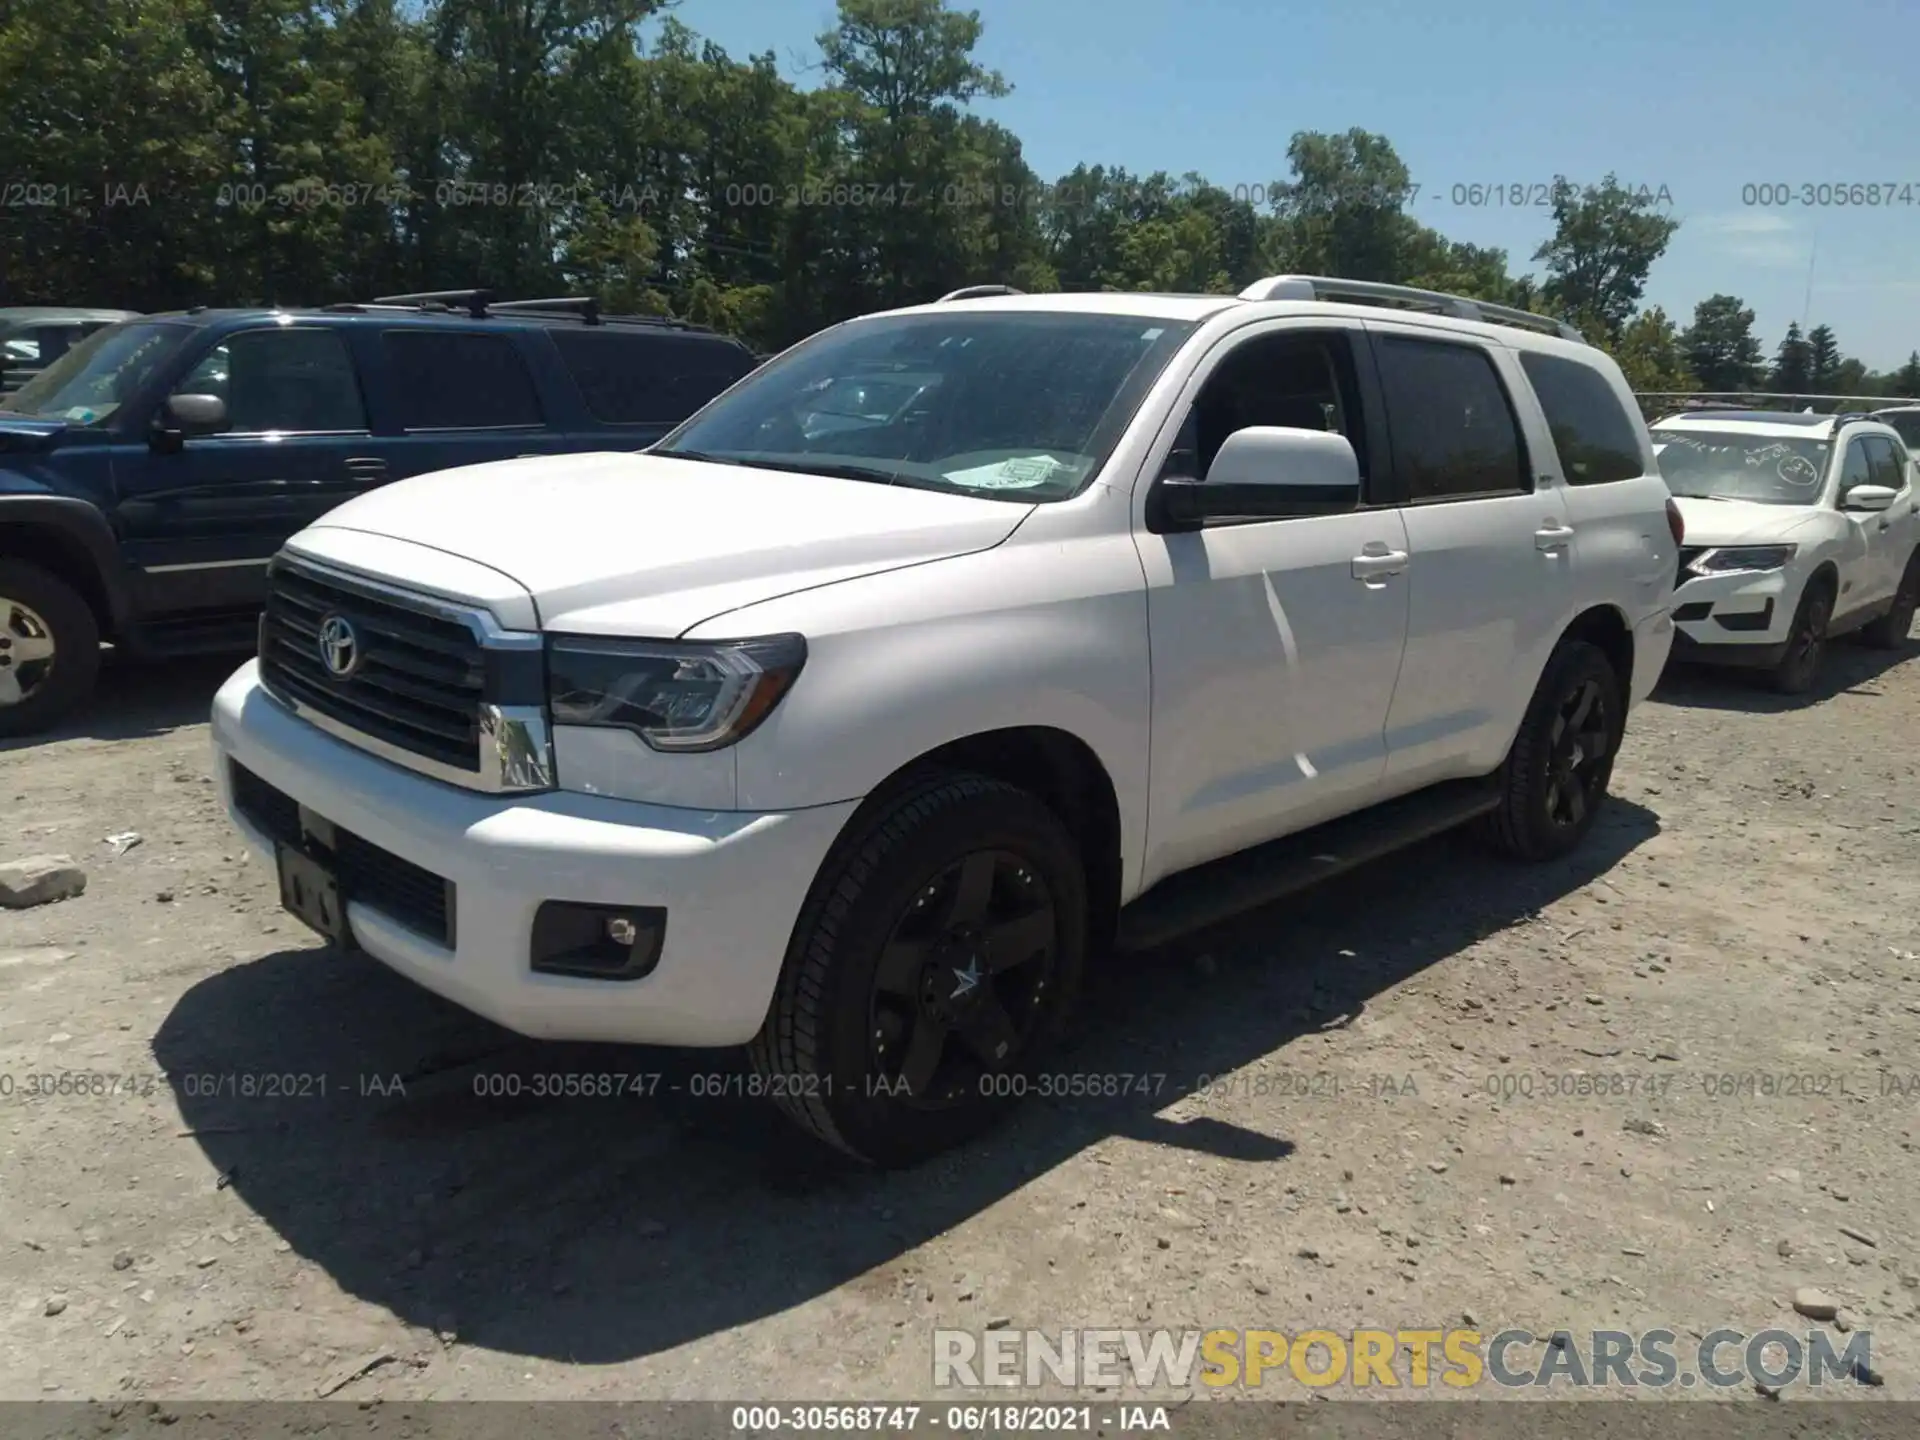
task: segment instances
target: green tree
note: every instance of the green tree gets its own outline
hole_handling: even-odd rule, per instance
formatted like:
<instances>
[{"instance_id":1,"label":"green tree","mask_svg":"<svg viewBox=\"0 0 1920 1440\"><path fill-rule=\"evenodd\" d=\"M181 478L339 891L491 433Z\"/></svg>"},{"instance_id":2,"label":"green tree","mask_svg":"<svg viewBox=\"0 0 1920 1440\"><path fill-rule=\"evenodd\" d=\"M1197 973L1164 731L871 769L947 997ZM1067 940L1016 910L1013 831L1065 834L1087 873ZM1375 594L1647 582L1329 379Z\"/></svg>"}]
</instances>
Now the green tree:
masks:
<instances>
[{"instance_id":1,"label":"green tree","mask_svg":"<svg viewBox=\"0 0 1920 1440\"><path fill-rule=\"evenodd\" d=\"M1300 271L1360 280L1396 282L1404 269L1408 225L1402 209L1412 190L1409 171L1387 138L1355 127L1339 135L1300 131L1291 138L1287 153L1292 179L1272 185L1275 212L1284 225L1283 245Z\"/></svg>"},{"instance_id":2,"label":"green tree","mask_svg":"<svg viewBox=\"0 0 1920 1440\"><path fill-rule=\"evenodd\" d=\"M1797 322L1791 322L1776 355L1769 382L1770 388L1779 392L1791 394L1811 393L1813 389L1810 348Z\"/></svg>"},{"instance_id":3,"label":"green tree","mask_svg":"<svg viewBox=\"0 0 1920 1440\"><path fill-rule=\"evenodd\" d=\"M1752 387L1760 371L1763 356L1760 343L1753 333L1754 313L1735 296L1716 294L1696 305L1693 322L1680 338L1688 365L1704 389L1711 391L1733 391Z\"/></svg>"},{"instance_id":4,"label":"green tree","mask_svg":"<svg viewBox=\"0 0 1920 1440\"><path fill-rule=\"evenodd\" d=\"M1891 377L1891 387L1889 393L1905 398L1920 399L1920 351L1912 351L1907 362Z\"/></svg>"},{"instance_id":5,"label":"green tree","mask_svg":"<svg viewBox=\"0 0 1920 1440\"><path fill-rule=\"evenodd\" d=\"M1618 335L1642 297L1650 270L1679 228L1679 220L1656 212L1654 198L1628 190L1610 172L1599 185L1578 187L1563 179L1555 181L1551 195L1555 233L1534 253L1533 261L1544 262L1547 278L1542 294L1554 311L1564 317L1587 316L1596 319L1610 336Z\"/></svg>"},{"instance_id":6,"label":"green tree","mask_svg":"<svg viewBox=\"0 0 1920 1440\"><path fill-rule=\"evenodd\" d=\"M1823 324L1812 328L1807 337L1809 384L1815 394L1836 394L1842 360L1832 328Z\"/></svg>"},{"instance_id":7,"label":"green tree","mask_svg":"<svg viewBox=\"0 0 1920 1440\"><path fill-rule=\"evenodd\" d=\"M1632 389L1638 392L1678 392L1696 389L1700 383L1689 367L1687 348L1680 333L1662 308L1656 306L1637 315L1624 326L1619 336L1607 343L1610 352L1625 374Z\"/></svg>"}]
</instances>

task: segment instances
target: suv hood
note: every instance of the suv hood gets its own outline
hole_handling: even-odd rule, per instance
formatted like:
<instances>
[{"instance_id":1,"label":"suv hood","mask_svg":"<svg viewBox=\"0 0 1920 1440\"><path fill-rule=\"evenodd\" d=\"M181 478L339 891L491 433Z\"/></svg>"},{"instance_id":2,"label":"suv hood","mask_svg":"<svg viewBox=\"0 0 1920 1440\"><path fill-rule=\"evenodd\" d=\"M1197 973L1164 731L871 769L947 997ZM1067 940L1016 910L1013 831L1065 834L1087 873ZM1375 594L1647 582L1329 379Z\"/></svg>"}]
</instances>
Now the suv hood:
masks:
<instances>
[{"instance_id":1,"label":"suv hood","mask_svg":"<svg viewBox=\"0 0 1920 1440\"><path fill-rule=\"evenodd\" d=\"M326 531L351 531L405 540L478 562L516 581L531 592L543 629L667 638L732 609L846 579L991 548L1005 540L1035 506L850 480L635 454L601 454L520 459L455 469L392 484L337 508L303 534L328 549Z\"/></svg>"},{"instance_id":2,"label":"suv hood","mask_svg":"<svg viewBox=\"0 0 1920 1440\"><path fill-rule=\"evenodd\" d=\"M1676 495L1675 501L1684 521L1685 543L1688 547L1765 543L1782 539L1818 514L1812 507L1732 500L1724 501Z\"/></svg>"}]
</instances>

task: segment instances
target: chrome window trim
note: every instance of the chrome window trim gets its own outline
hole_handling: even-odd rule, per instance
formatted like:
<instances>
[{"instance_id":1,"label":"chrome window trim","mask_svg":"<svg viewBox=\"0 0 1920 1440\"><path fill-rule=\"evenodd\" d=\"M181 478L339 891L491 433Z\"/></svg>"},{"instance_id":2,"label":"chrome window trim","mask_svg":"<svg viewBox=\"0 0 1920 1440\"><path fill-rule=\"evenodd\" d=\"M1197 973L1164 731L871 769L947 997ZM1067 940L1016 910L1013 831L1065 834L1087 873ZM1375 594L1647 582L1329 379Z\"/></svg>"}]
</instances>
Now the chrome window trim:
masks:
<instances>
[{"instance_id":1,"label":"chrome window trim","mask_svg":"<svg viewBox=\"0 0 1920 1440\"><path fill-rule=\"evenodd\" d=\"M392 764L466 790L489 794L529 794L555 789L552 733L545 706L481 704L476 716L478 771L467 771L378 738L273 689L262 676L261 685L273 699L296 716L334 738ZM435 618L466 625L484 651L542 651L545 639L540 633L508 630L487 610L411 591L283 551L273 562L349 591L356 591Z\"/></svg>"}]
</instances>

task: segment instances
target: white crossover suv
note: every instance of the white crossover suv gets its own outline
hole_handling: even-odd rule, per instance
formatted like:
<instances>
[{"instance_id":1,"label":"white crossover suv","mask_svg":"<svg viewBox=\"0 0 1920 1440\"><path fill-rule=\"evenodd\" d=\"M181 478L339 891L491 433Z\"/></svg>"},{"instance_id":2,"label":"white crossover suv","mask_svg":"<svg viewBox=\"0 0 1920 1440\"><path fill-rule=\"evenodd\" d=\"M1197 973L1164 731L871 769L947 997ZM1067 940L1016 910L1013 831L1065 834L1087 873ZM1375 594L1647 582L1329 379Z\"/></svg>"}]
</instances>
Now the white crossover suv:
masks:
<instances>
[{"instance_id":1,"label":"white crossover suv","mask_svg":"<svg viewBox=\"0 0 1920 1440\"><path fill-rule=\"evenodd\" d=\"M1729 410L1697 410L1658 421L1652 431L1660 466L1684 517L1686 536L1674 606L1675 658L1764 669L1778 690L1802 694L1814 684L1827 637L1854 630L1879 647L1896 648L1906 641L1920 594L1920 564L1916 564L1915 467L1898 432L1878 419L1864 416Z\"/></svg>"},{"instance_id":2,"label":"white crossover suv","mask_svg":"<svg viewBox=\"0 0 1920 1440\"><path fill-rule=\"evenodd\" d=\"M307 923L458 1003L532 1037L750 1049L765 1093L821 1138L878 1164L907 1164L976 1132L1024 1091L1088 969L1109 948L1153 946L1414 839L1473 820L1506 853L1537 860L1567 853L1595 823L1626 718L1667 662L1680 526L1622 373L1603 353L1542 318L1421 291L1279 276L1231 297L970 291L828 328L747 377L648 452L528 458L404 481L344 505L293 538L272 567L259 656L223 686L212 711L219 777L235 824L278 869L285 904Z\"/></svg>"}]
</instances>

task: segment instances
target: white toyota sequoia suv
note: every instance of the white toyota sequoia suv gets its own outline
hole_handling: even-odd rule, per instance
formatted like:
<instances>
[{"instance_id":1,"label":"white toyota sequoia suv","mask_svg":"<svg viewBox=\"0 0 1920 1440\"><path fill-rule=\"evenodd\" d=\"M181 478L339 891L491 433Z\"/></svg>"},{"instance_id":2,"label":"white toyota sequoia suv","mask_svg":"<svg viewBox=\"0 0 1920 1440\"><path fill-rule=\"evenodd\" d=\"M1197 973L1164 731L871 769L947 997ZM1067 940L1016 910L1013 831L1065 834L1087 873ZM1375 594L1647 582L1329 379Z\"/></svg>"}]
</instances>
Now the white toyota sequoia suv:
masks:
<instances>
[{"instance_id":1,"label":"white toyota sequoia suv","mask_svg":"<svg viewBox=\"0 0 1920 1440\"><path fill-rule=\"evenodd\" d=\"M763 1090L819 1137L879 1165L907 1164L965 1139L1012 1104L1103 950L1153 946L1403 844L1470 821L1508 855L1551 860L1581 842L1603 801L1628 710L1650 692L1668 657L1681 525L1625 380L1613 362L1554 321L1427 291L1279 276L1231 297L1018 293L986 286L824 330L745 378L649 452L524 458L407 480L346 504L295 537L273 564L259 656L227 681L213 707L217 771L234 822L278 870L284 904L315 930L518 1032L556 1039L750 1048Z\"/></svg>"},{"instance_id":2,"label":"white toyota sequoia suv","mask_svg":"<svg viewBox=\"0 0 1920 1440\"><path fill-rule=\"evenodd\" d=\"M1897 430L1873 416L1702 409L1663 418L1651 430L1659 463L1683 515L1686 538L1674 607L1675 659L1761 669L1783 693L1804 693L1814 685L1828 636L1855 631L1877 648L1898 649L1908 638L1920 593L1920 522L1914 513L1914 465Z\"/></svg>"}]
</instances>

